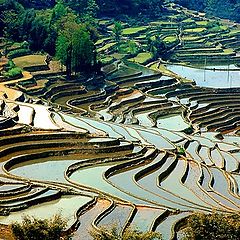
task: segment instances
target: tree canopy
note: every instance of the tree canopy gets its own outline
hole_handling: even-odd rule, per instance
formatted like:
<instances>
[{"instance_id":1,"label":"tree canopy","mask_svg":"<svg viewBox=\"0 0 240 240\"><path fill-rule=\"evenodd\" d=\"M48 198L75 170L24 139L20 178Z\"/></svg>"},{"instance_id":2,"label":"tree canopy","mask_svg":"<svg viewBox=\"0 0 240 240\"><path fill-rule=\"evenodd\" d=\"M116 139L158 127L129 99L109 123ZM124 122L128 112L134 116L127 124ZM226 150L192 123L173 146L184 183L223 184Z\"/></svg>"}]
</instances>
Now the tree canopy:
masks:
<instances>
[{"instance_id":1,"label":"tree canopy","mask_svg":"<svg viewBox=\"0 0 240 240\"><path fill-rule=\"evenodd\" d=\"M150 1L142 0L62 0L63 3L81 15L83 18L96 15L116 17L123 15L135 16L144 15L153 16L157 16L161 14L162 10L162 6L164 2L174 2L186 7L199 11L203 11L207 13L212 15L230 19L240 22L240 0L173 0L148 0ZM26 0L2 0L0 3L0 10L2 11L4 7L10 9L14 5L20 5L26 8L45 9L49 8L53 8L59 0L51 0L47 1L43 0L34 0L30 1Z\"/></svg>"},{"instance_id":2,"label":"tree canopy","mask_svg":"<svg viewBox=\"0 0 240 240\"><path fill-rule=\"evenodd\" d=\"M59 33L56 44L56 55L59 60L66 66L67 70L67 77L70 78L72 72L76 73L82 71L90 71L96 62L96 57L94 44L90 37L90 34L85 24L79 24L73 21L72 17L69 13L65 18L67 21L63 23L63 29Z\"/></svg>"}]
</instances>

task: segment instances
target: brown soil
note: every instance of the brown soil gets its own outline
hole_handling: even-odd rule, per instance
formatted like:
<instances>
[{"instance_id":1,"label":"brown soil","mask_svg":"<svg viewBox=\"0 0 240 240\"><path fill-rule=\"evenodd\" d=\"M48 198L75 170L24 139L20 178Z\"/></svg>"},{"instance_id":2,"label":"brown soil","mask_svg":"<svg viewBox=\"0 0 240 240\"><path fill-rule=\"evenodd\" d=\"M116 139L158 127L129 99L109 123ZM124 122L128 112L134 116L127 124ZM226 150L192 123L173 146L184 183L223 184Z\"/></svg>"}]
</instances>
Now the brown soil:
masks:
<instances>
[{"instance_id":1,"label":"brown soil","mask_svg":"<svg viewBox=\"0 0 240 240\"><path fill-rule=\"evenodd\" d=\"M1 224L0 227L0 240L15 240L15 239L12 233L10 228L8 227L10 226L4 225Z\"/></svg>"}]
</instances>

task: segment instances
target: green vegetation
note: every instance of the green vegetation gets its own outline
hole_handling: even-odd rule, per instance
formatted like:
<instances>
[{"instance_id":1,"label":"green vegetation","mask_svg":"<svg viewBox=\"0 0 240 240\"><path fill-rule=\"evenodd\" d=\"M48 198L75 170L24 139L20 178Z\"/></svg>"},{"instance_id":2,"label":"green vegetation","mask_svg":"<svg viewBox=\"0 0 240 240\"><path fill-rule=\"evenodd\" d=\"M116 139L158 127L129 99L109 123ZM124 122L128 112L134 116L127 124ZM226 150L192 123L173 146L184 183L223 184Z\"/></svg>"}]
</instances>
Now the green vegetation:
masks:
<instances>
[{"instance_id":1,"label":"green vegetation","mask_svg":"<svg viewBox=\"0 0 240 240\"><path fill-rule=\"evenodd\" d=\"M227 239L238 240L240 235L240 215L238 214L231 215L217 214L219 213L211 214L206 214L198 213L193 215L188 219L187 223L187 227L185 231L186 235L186 240L189 239L198 239L205 240L214 239L223 240Z\"/></svg>"},{"instance_id":2,"label":"green vegetation","mask_svg":"<svg viewBox=\"0 0 240 240\"><path fill-rule=\"evenodd\" d=\"M192 29L188 29L184 30L184 32L189 33L198 33L202 32L206 30L206 28L190 28Z\"/></svg>"},{"instance_id":3,"label":"green vegetation","mask_svg":"<svg viewBox=\"0 0 240 240\"><path fill-rule=\"evenodd\" d=\"M205 27L208 23L208 21L196 21L195 23L200 26L204 26Z\"/></svg>"},{"instance_id":4,"label":"green vegetation","mask_svg":"<svg viewBox=\"0 0 240 240\"><path fill-rule=\"evenodd\" d=\"M139 31L144 31L148 28L144 26L139 27L127 28L123 29L123 35L131 35L141 32Z\"/></svg>"},{"instance_id":5,"label":"green vegetation","mask_svg":"<svg viewBox=\"0 0 240 240\"><path fill-rule=\"evenodd\" d=\"M57 215L52 218L43 220L32 217L26 216L23 219L22 223L13 223L11 226L12 231L14 236L19 240L55 240L66 239L64 240L70 239L70 235L64 234L64 230L66 226L66 221L62 219L60 215Z\"/></svg>"},{"instance_id":6,"label":"green vegetation","mask_svg":"<svg viewBox=\"0 0 240 240\"><path fill-rule=\"evenodd\" d=\"M18 49L8 50L7 48L8 57L13 58L23 56L30 53L30 51L45 51L51 55L55 55L60 59L63 64L67 64L67 72L69 76L71 71L75 72L89 70L96 64L96 57L94 43L97 39L97 34L94 26L95 6L95 1L88 0L82 14L75 12L70 8L75 1L69 1L67 5L63 1L59 0L52 9L43 10L29 9L29 5L25 2L11 1L6 1L0 7L3 11L1 13L2 24L4 29L3 34L6 37L16 42L23 42L26 44Z\"/></svg>"},{"instance_id":7,"label":"green vegetation","mask_svg":"<svg viewBox=\"0 0 240 240\"><path fill-rule=\"evenodd\" d=\"M22 56L24 56L31 53L29 50L30 49L15 49L17 50L13 50L8 53L8 56L10 59Z\"/></svg>"},{"instance_id":8,"label":"green vegetation","mask_svg":"<svg viewBox=\"0 0 240 240\"><path fill-rule=\"evenodd\" d=\"M17 67L15 67L11 69L5 73L4 74L5 77L11 79L17 78L22 76L22 72L21 68Z\"/></svg>"},{"instance_id":9,"label":"green vegetation","mask_svg":"<svg viewBox=\"0 0 240 240\"><path fill-rule=\"evenodd\" d=\"M194 23L196 21L192 20L194 19L188 18L184 20L183 19L183 23Z\"/></svg>"},{"instance_id":10,"label":"green vegetation","mask_svg":"<svg viewBox=\"0 0 240 240\"><path fill-rule=\"evenodd\" d=\"M226 99L228 92L201 88L192 84L181 84L189 81L174 74L164 66L165 62L191 63L210 60L239 61L238 51L239 31L235 25L226 26L220 21L200 17L201 14L183 9L176 5L162 5L163 1L155 0L148 1L138 0L118 1L96 0L65 0L42 2L18 0L1 1L2 50L10 60L6 66L7 58L3 58L1 69L5 77L13 79L22 75L22 68L33 66L37 69L24 81L12 81L10 94L3 95L10 100L2 102L2 113L12 110L17 123L17 113L20 120L25 120L22 111L27 108L30 113L25 125L37 126L38 110L36 104L50 105L44 107L48 119L54 127L61 128L65 139L65 129L72 133L63 144L54 143L61 137L49 138L51 132L43 133L48 139L46 147L50 146L52 150L46 161L59 152L64 155L68 153L67 142L70 146L68 154L85 154L78 152L80 145L87 146L87 142L81 143L77 128L62 111L66 111L69 115L74 112L79 118L79 125L83 133L86 129L86 139L101 135L100 142L106 134L112 150L108 152L105 142L103 151L99 142L84 149L87 154L86 159L78 165L71 165L65 176L69 178L74 171L83 167L90 162L92 166L104 163L122 167L126 166L124 172L136 167L134 157L138 157L136 164L142 168L134 181L141 176L151 176L154 166L162 166L163 174L159 175L158 188L163 197L158 197L153 193L154 189L148 189L149 183L133 191L135 198L147 203L142 209L130 204L124 204L124 209L129 209L129 216L123 227L132 224L137 213L144 215L150 202L162 207L155 210L159 217L155 216L151 223L152 230L161 231L157 228L168 218L174 220L176 225L171 225L172 234L177 232L184 218L192 214L192 210L211 211L213 206L218 210L224 212L226 207L228 211L237 209L237 186L230 182L226 192L221 192L221 186L215 185L221 174L226 181L225 170L228 174L235 173L240 169L236 157L232 157L233 164L228 164L227 156L237 153L239 143L227 145L206 137L192 134L214 128L218 125L219 132L223 132L224 123L221 118L212 118L214 114L207 112L209 119L205 119L204 112L209 106L200 107L207 102L215 107L216 94L220 96L219 101L226 101L226 127L235 127L234 111L229 110L229 103L238 97L230 98L235 91ZM189 218L186 239L239 239L239 215L228 216L219 214L207 215L197 214ZM18 240L70 239L63 233L67 223L56 215L53 219L43 220L25 217L22 224L12 223L12 230ZM91 234L96 239L162 239L160 234L116 227L110 229L102 228ZM106 215L98 215L93 222L86 224L98 223L97 227L102 225L102 220L111 212L110 219L120 216L122 202L117 202L116 206L107 207L112 195L118 199L117 192L109 192L106 202L97 198L92 199L88 196L90 205L83 205L78 212L78 223L82 221L83 215L98 202ZM185 134L171 130L148 131L152 126L159 127L156 116L179 115L181 110L190 127L182 130ZM67 80L74 75L80 78L73 81L65 81L65 73L51 71L54 64L49 65L50 70L45 72L35 66L46 65L45 58L47 53L66 66ZM209 193L224 197L215 199L213 204L203 199L203 195L198 195L198 190L186 180L190 172L197 173L197 167L201 177L195 181L197 187L202 188L201 194ZM37 196L32 189L38 186L29 184L30 194L25 196L20 190L20 205L17 205L17 196L1 211L5 214L12 210L8 205L27 207L24 201ZM84 110L91 109L89 116L123 124L108 126L94 119L88 124L86 119L82 121L78 113L88 114ZM65 186L49 185L46 181L46 186L55 187L62 193L77 193L78 188L69 188L69 184ZM16 99L22 102L22 107L17 108L11 99L18 87L27 95L16 94ZM212 177L211 187L202 183L204 176L203 165ZM155 165L145 159L154 159L161 153L166 152L166 156ZM111 167L104 180L118 174L118 170ZM164 181L173 173L173 180L178 179L176 187ZM200 154L204 148L212 159L203 160ZM30 155L31 139L36 139L36 149L40 140L33 135L26 148ZM112 15L112 19L104 20L96 19L103 14ZM16 139L26 139L27 133L21 130ZM214 154L215 149L224 158L221 164ZM143 124L144 128L133 128L131 133L131 124ZM128 190L124 190L124 185L117 189L131 194L131 183ZM98 153L103 154L96 161L89 160ZM100 71L101 64L110 64L104 67L100 77L96 76ZM125 157L116 152L118 144ZM45 154L45 145L41 142L40 150ZM163 166L171 156L172 164ZM204 139L211 143L208 147L203 144ZM128 130L124 131L124 123L128 123ZM9 101L14 109L7 109ZM35 131L35 135L42 134L39 126L39 131ZM101 77L99 85L93 82ZM138 64L149 65L151 70ZM30 98L31 94L36 95L36 100ZM172 102L174 97L178 97L179 101ZM222 151L221 146L231 149ZM217 108L224 112L224 106ZM111 208L117 212L105 210ZM87 77L83 76L82 72L87 73ZM124 137L126 144L121 144ZM144 159L139 165L139 158ZM176 179L176 172L181 173ZM150 163L151 168L144 166ZM35 108L29 107L34 103ZM26 134L20 138L21 133ZM7 134L8 144L10 138ZM58 117L62 119L59 123Z\"/></svg>"},{"instance_id":11,"label":"green vegetation","mask_svg":"<svg viewBox=\"0 0 240 240\"><path fill-rule=\"evenodd\" d=\"M131 61L142 64L146 62L152 58L152 54L147 52L145 53L140 53L135 57L128 60Z\"/></svg>"},{"instance_id":12,"label":"green vegetation","mask_svg":"<svg viewBox=\"0 0 240 240\"><path fill-rule=\"evenodd\" d=\"M135 230L129 228L125 230L122 236L120 235L118 230L117 227L114 226L109 230L105 228L100 228L100 230L98 231L92 231L91 234L92 235L94 239L99 240L140 240L162 240L161 235L160 233L148 232L142 232L138 230L133 229Z\"/></svg>"},{"instance_id":13,"label":"green vegetation","mask_svg":"<svg viewBox=\"0 0 240 240\"><path fill-rule=\"evenodd\" d=\"M96 4L97 3L99 7L100 15L115 16L127 15L132 16L144 15L153 17L160 16L163 10L162 6L164 1L162 0L153 0L149 1L141 0L129 0L125 1L119 0L96 0Z\"/></svg>"},{"instance_id":14,"label":"green vegetation","mask_svg":"<svg viewBox=\"0 0 240 240\"><path fill-rule=\"evenodd\" d=\"M141 0L129 0L127 1L113 0L62 0L63 3L81 15L82 19L89 19L93 17L97 14L105 16L127 15L134 16L142 15L155 17L160 16L163 9L162 4L163 6L163 0L153 0L149 1ZM3 0L0 2L0 10L5 7L6 3L12 6L13 2L17 2L17 4L21 4L24 8L28 8L45 9L54 7L56 0L50 0L46 2L45 0L33 1L22 0L14 1L9 1Z\"/></svg>"},{"instance_id":15,"label":"green vegetation","mask_svg":"<svg viewBox=\"0 0 240 240\"><path fill-rule=\"evenodd\" d=\"M186 152L187 151L183 148L185 147L179 146L177 148L177 154L178 156L182 155L185 156Z\"/></svg>"},{"instance_id":16,"label":"green vegetation","mask_svg":"<svg viewBox=\"0 0 240 240\"><path fill-rule=\"evenodd\" d=\"M111 43L105 44L102 48L98 48L98 52L102 52L109 49L115 45L117 44L114 42Z\"/></svg>"},{"instance_id":17,"label":"green vegetation","mask_svg":"<svg viewBox=\"0 0 240 240\"><path fill-rule=\"evenodd\" d=\"M22 69L18 67L16 67L15 63L11 60L10 59L4 69L3 76L7 78L12 79L18 78L22 76Z\"/></svg>"},{"instance_id":18,"label":"green vegetation","mask_svg":"<svg viewBox=\"0 0 240 240\"><path fill-rule=\"evenodd\" d=\"M17 66L21 68L29 67L32 66L37 66L46 65L46 61L45 63L46 56L42 55L25 55L27 56L18 57L13 59L13 61L15 64Z\"/></svg>"},{"instance_id":19,"label":"green vegetation","mask_svg":"<svg viewBox=\"0 0 240 240\"><path fill-rule=\"evenodd\" d=\"M110 56L106 56L106 57L101 58L101 62L104 64L110 64L114 59L114 58Z\"/></svg>"},{"instance_id":20,"label":"green vegetation","mask_svg":"<svg viewBox=\"0 0 240 240\"><path fill-rule=\"evenodd\" d=\"M176 41L177 41L177 37L175 36L169 36L165 38L162 40L166 43L172 43Z\"/></svg>"},{"instance_id":21,"label":"green vegetation","mask_svg":"<svg viewBox=\"0 0 240 240\"><path fill-rule=\"evenodd\" d=\"M121 54L128 54L133 55L137 54L138 50L138 47L135 41L127 40L129 41L122 42L119 44L118 45L118 52Z\"/></svg>"},{"instance_id":22,"label":"green vegetation","mask_svg":"<svg viewBox=\"0 0 240 240\"><path fill-rule=\"evenodd\" d=\"M100 69L96 59L100 59L104 64L113 61L112 56L117 56L117 59L130 59L142 64L148 63L150 59L155 60L161 58L164 60L176 60L175 57L179 56L178 49L185 48L187 53L181 52L182 57L189 56L187 49L208 48L206 47L216 48L217 44L221 43L221 38L230 36L235 37L239 36L238 29L224 25L219 21L196 16L190 12L186 13L184 9L182 12L173 10L179 8L175 5L167 5L163 8L163 0L144 1L140 0L129 0L125 2L114 1L102 0L60 0L55 3L52 0L48 5L39 0L39 4L26 2L28 1L13 0L9 1L5 1L0 5L3 30L3 35L14 43L6 48L8 57L13 58L33 53L37 51L47 53L52 56L56 56L67 68L68 77L72 73L76 73L87 70ZM236 42L234 46L222 44L222 51L221 55L234 54L237 49ZM103 14L110 15L114 18L107 20L96 19ZM177 50L172 55L167 52L172 49ZM210 38L216 38L216 41L211 41ZM232 53L225 49L232 49ZM147 8L151 13L147 14ZM101 35L99 38L97 29ZM185 63L189 59L184 58ZM158 14L153 13L158 10ZM170 11L175 11L173 15ZM215 50L212 55L216 55ZM124 15L123 12L129 15Z\"/></svg>"},{"instance_id":23,"label":"green vegetation","mask_svg":"<svg viewBox=\"0 0 240 240\"><path fill-rule=\"evenodd\" d=\"M66 66L67 76L70 79L72 72L76 73L82 71L87 71L85 70L91 71L92 67L96 65L96 57L94 44L90 38L90 34L87 29L85 25L81 24L77 24L75 21L71 21L71 15L66 17L67 21L63 25L63 29L59 33L56 44L56 55L59 60Z\"/></svg>"},{"instance_id":24,"label":"green vegetation","mask_svg":"<svg viewBox=\"0 0 240 240\"><path fill-rule=\"evenodd\" d=\"M183 35L182 40L187 41L194 41L199 39L199 37L197 36L184 36Z\"/></svg>"},{"instance_id":25,"label":"green vegetation","mask_svg":"<svg viewBox=\"0 0 240 240\"><path fill-rule=\"evenodd\" d=\"M106 41L112 39L108 37L100 39L94 44L99 45L105 42Z\"/></svg>"},{"instance_id":26,"label":"green vegetation","mask_svg":"<svg viewBox=\"0 0 240 240\"><path fill-rule=\"evenodd\" d=\"M239 1L231 0L198 0L200 1L192 0L174 0L174 2L178 3L183 6L192 9L205 12L208 14L224 18L226 18L234 20L240 22L240 5Z\"/></svg>"},{"instance_id":27,"label":"green vegetation","mask_svg":"<svg viewBox=\"0 0 240 240\"><path fill-rule=\"evenodd\" d=\"M114 36L115 40L119 45L119 43L121 39L123 26L122 26L121 22L115 22L113 30L112 29Z\"/></svg>"}]
</instances>

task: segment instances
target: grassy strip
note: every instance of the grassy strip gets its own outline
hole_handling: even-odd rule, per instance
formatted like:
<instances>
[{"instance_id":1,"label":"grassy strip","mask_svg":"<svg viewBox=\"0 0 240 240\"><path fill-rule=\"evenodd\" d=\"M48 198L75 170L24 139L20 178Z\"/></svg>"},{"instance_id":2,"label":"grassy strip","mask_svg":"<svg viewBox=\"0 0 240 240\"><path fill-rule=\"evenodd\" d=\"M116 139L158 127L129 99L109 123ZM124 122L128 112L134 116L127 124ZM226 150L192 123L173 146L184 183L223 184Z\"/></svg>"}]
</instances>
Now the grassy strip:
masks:
<instances>
[{"instance_id":1,"label":"grassy strip","mask_svg":"<svg viewBox=\"0 0 240 240\"><path fill-rule=\"evenodd\" d=\"M148 27L146 26L143 26L139 27L127 28L123 29L123 35L130 35L135 34L141 31L147 30Z\"/></svg>"},{"instance_id":2,"label":"grassy strip","mask_svg":"<svg viewBox=\"0 0 240 240\"><path fill-rule=\"evenodd\" d=\"M128 59L130 60L128 61L130 61L142 64L146 62L152 58L152 54L148 52L144 52L146 53L139 53L136 57Z\"/></svg>"}]
</instances>

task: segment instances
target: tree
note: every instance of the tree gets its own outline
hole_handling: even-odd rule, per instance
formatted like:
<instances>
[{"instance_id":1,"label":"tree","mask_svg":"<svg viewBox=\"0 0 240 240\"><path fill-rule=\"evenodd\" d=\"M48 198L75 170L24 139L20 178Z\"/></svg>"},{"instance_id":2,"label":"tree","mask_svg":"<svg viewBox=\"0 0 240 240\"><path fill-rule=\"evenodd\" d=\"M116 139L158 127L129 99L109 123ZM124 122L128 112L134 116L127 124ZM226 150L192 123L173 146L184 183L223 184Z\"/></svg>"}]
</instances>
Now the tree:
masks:
<instances>
[{"instance_id":1,"label":"tree","mask_svg":"<svg viewBox=\"0 0 240 240\"><path fill-rule=\"evenodd\" d=\"M68 10L65 5L64 6L63 0L58 0L56 4L53 9L53 12L51 18L51 24L53 24L58 20L60 19L67 14Z\"/></svg>"},{"instance_id":2,"label":"tree","mask_svg":"<svg viewBox=\"0 0 240 240\"><path fill-rule=\"evenodd\" d=\"M115 39L118 44L119 44L119 43L121 39L123 28L121 22L115 22L114 24L113 33Z\"/></svg>"},{"instance_id":3,"label":"tree","mask_svg":"<svg viewBox=\"0 0 240 240\"><path fill-rule=\"evenodd\" d=\"M162 10L163 0L153 0L149 1L143 0L96 0L97 3L100 8L100 14L106 16L106 15L111 16L118 16L122 14L132 16L137 16L138 14L142 14L150 16L157 16L161 14Z\"/></svg>"},{"instance_id":4,"label":"tree","mask_svg":"<svg viewBox=\"0 0 240 240\"><path fill-rule=\"evenodd\" d=\"M236 21L239 22L240 22L240 3L236 3L238 4L234 5L234 16L233 16Z\"/></svg>"},{"instance_id":5,"label":"tree","mask_svg":"<svg viewBox=\"0 0 240 240\"><path fill-rule=\"evenodd\" d=\"M20 35L22 39L20 40L29 40L29 37L30 31L32 27L34 21L36 17L36 11L33 9L28 9L24 11L23 11L21 15L18 15L18 18L20 18L20 21L21 23L18 30Z\"/></svg>"},{"instance_id":6,"label":"tree","mask_svg":"<svg viewBox=\"0 0 240 240\"><path fill-rule=\"evenodd\" d=\"M207 214L200 213L190 216L190 217L187 222L187 228L185 229L186 239L197 239L206 240L213 239L224 240L228 239L235 240L239 240L240 232L240 216L239 214L227 215L215 213L213 214Z\"/></svg>"},{"instance_id":7,"label":"tree","mask_svg":"<svg viewBox=\"0 0 240 240\"><path fill-rule=\"evenodd\" d=\"M11 226L12 231L17 240L58 240L62 239L66 240L70 239L70 235L68 234L64 234L64 230L67 224L65 220L62 219L60 215L56 215L50 219L47 219L43 220L32 217L26 216L24 217L22 223L13 223Z\"/></svg>"},{"instance_id":8,"label":"tree","mask_svg":"<svg viewBox=\"0 0 240 240\"><path fill-rule=\"evenodd\" d=\"M135 41L128 41L128 47L131 54L136 54L137 52L137 43L136 45Z\"/></svg>"},{"instance_id":9,"label":"tree","mask_svg":"<svg viewBox=\"0 0 240 240\"><path fill-rule=\"evenodd\" d=\"M44 18L43 17L37 16L32 23L32 26L30 32L30 48L35 51L42 49L43 49L44 42L47 38L48 36L48 26Z\"/></svg>"},{"instance_id":10,"label":"tree","mask_svg":"<svg viewBox=\"0 0 240 240\"><path fill-rule=\"evenodd\" d=\"M240 4L239 0L197 0L199 1L193 0L175 0L175 2L185 7L199 11L203 11L207 13L208 14L224 18L232 19L239 22L240 20L239 15L238 5Z\"/></svg>"},{"instance_id":11,"label":"tree","mask_svg":"<svg viewBox=\"0 0 240 240\"><path fill-rule=\"evenodd\" d=\"M66 66L67 76L68 80L70 78L72 73L74 72L76 73L82 71L86 72L91 70L94 65L95 65L96 61L95 47L93 42L90 37L90 33L89 32L84 24L79 24L75 22L65 22L63 30L61 30L57 39L56 48L56 55L59 60Z\"/></svg>"},{"instance_id":12,"label":"tree","mask_svg":"<svg viewBox=\"0 0 240 240\"><path fill-rule=\"evenodd\" d=\"M64 1L67 5L68 6L72 9L76 11L80 16L84 18L89 17L96 17L98 9L98 6L95 0L64 0Z\"/></svg>"},{"instance_id":13,"label":"tree","mask_svg":"<svg viewBox=\"0 0 240 240\"><path fill-rule=\"evenodd\" d=\"M3 29L4 31L5 36L9 37L12 39L17 38L19 34L18 33L18 28L20 24L20 20L18 17L24 10L23 6L16 1L14 0L7 0L3 1L0 1L0 34L3 34Z\"/></svg>"},{"instance_id":14,"label":"tree","mask_svg":"<svg viewBox=\"0 0 240 240\"><path fill-rule=\"evenodd\" d=\"M20 24L18 18L18 14L13 10L9 10L11 11L4 11L2 14L2 20L4 24L4 36L9 39L17 39L18 41L18 31Z\"/></svg>"},{"instance_id":15,"label":"tree","mask_svg":"<svg viewBox=\"0 0 240 240\"><path fill-rule=\"evenodd\" d=\"M156 38L155 39L151 39L150 35L147 34L147 45L148 49L147 50L151 52L153 55L155 59L156 59L162 55L166 50L166 47L164 43L161 39L160 36L156 36Z\"/></svg>"},{"instance_id":16,"label":"tree","mask_svg":"<svg viewBox=\"0 0 240 240\"><path fill-rule=\"evenodd\" d=\"M86 21L87 21L93 24L95 20L96 16L97 18L97 13L99 9L98 5L97 5L95 0L88 0L87 3L87 5L85 9L84 10L84 15L83 20Z\"/></svg>"},{"instance_id":17,"label":"tree","mask_svg":"<svg viewBox=\"0 0 240 240\"><path fill-rule=\"evenodd\" d=\"M50 23L51 19L51 10L40 10L36 11L35 9L24 9L23 6L19 4L10 3L5 5L5 9L1 14L2 21L4 25L4 36L7 38L17 42L28 41L30 49L36 51L40 51L44 50L53 55L55 51L55 43L57 34L55 30ZM13 6L13 9L9 10L9 6ZM14 2L13 0L9 2Z\"/></svg>"},{"instance_id":18,"label":"tree","mask_svg":"<svg viewBox=\"0 0 240 240\"><path fill-rule=\"evenodd\" d=\"M82 14L83 14L83 10L87 7L87 0L64 0L64 3L72 9L76 11L77 13Z\"/></svg>"},{"instance_id":19,"label":"tree","mask_svg":"<svg viewBox=\"0 0 240 240\"><path fill-rule=\"evenodd\" d=\"M162 11L163 0L153 0L149 1L141 0L139 6L139 12L150 16L156 18L154 17L159 17L161 15Z\"/></svg>"}]
</instances>

